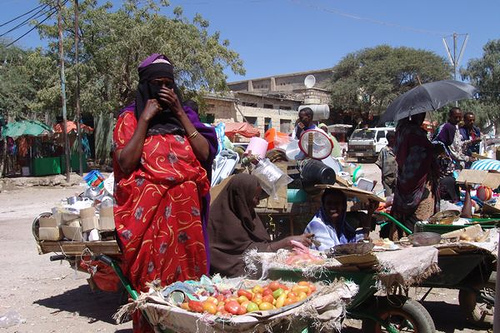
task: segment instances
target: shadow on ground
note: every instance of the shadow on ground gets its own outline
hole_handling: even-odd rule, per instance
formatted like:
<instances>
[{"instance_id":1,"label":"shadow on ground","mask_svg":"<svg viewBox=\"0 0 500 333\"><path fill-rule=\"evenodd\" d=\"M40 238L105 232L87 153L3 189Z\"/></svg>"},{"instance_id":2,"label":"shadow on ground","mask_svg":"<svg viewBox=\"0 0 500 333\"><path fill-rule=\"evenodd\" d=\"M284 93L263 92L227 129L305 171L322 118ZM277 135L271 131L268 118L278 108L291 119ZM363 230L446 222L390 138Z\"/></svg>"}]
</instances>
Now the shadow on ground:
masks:
<instances>
[{"instance_id":1,"label":"shadow on ground","mask_svg":"<svg viewBox=\"0 0 500 333\"><path fill-rule=\"evenodd\" d=\"M61 312L78 313L79 316L87 317L89 323L93 323L97 321L102 321L112 324L116 324L112 316L118 311L122 301L122 292L113 293L98 291L92 291L88 285L83 285L75 289L69 290L59 295L35 301L34 303L45 307L54 309L53 313ZM125 329L122 333L128 332Z\"/></svg>"},{"instance_id":2,"label":"shadow on ground","mask_svg":"<svg viewBox=\"0 0 500 333\"><path fill-rule=\"evenodd\" d=\"M437 331L444 332L449 332L451 333L457 330L461 331L465 330L470 331L470 330L477 331L487 331L487 329L482 328L478 328L466 321L465 317L460 308L458 304L452 304L441 301L424 301L422 304L427 310L433 319Z\"/></svg>"}]
</instances>

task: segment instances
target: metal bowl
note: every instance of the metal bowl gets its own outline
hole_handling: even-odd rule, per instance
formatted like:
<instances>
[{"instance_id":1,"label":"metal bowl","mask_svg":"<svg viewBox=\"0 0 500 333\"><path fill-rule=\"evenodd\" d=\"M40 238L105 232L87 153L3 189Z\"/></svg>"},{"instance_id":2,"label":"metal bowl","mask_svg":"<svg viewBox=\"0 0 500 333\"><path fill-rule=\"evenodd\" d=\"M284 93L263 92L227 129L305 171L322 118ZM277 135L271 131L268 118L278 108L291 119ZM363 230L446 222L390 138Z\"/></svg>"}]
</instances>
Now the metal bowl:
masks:
<instances>
[{"instance_id":1,"label":"metal bowl","mask_svg":"<svg viewBox=\"0 0 500 333\"><path fill-rule=\"evenodd\" d=\"M417 232L419 233L415 233L408 236L409 241L411 242L413 246L427 246L434 245L440 243L441 239L441 235L439 233L431 232Z\"/></svg>"}]
</instances>

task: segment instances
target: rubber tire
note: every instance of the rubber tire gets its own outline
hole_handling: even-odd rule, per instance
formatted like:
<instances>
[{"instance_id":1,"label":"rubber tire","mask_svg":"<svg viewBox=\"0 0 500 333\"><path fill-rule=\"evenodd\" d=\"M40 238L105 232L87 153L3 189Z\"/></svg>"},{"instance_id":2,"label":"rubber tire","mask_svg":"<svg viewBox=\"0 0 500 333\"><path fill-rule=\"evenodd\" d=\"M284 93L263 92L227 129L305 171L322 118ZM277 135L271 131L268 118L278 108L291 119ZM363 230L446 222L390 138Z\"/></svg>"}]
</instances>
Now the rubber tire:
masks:
<instances>
[{"instance_id":1,"label":"rubber tire","mask_svg":"<svg viewBox=\"0 0 500 333\"><path fill-rule=\"evenodd\" d=\"M405 318L411 322L414 328L413 330L403 330L402 332L432 333L436 332L435 326L432 318L426 309L418 302L412 299L407 299L401 307L395 307L391 305L385 300L380 300L377 312L378 317L385 320L391 315ZM373 333L383 332L386 330L379 323L369 319L364 319L362 325L362 331Z\"/></svg>"},{"instance_id":2,"label":"rubber tire","mask_svg":"<svg viewBox=\"0 0 500 333\"><path fill-rule=\"evenodd\" d=\"M494 307L488 308L486 303L478 303L476 297L476 293L472 291L460 289L458 299L460 308L465 316L467 321L473 325L478 328L482 328L487 329L493 327L493 321ZM492 289L495 293L495 282L490 280L483 289Z\"/></svg>"}]
</instances>

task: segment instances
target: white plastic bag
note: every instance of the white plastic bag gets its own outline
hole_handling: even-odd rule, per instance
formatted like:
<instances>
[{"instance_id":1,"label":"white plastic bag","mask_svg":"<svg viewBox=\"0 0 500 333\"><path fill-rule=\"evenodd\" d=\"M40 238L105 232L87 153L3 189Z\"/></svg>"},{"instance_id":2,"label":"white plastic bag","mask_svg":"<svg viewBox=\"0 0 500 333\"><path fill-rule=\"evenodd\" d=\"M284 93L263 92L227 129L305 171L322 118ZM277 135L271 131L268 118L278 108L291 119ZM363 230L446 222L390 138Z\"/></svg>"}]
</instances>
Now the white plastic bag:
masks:
<instances>
[{"instance_id":1,"label":"white plastic bag","mask_svg":"<svg viewBox=\"0 0 500 333\"><path fill-rule=\"evenodd\" d=\"M277 193L278 189L291 183L294 180L286 174L280 169L272 163L269 159L266 158L259 161L259 162L252 172L252 176L253 175L257 177L262 188L267 193L273 198L277 199Z\"/></svg>"}]
</instances>

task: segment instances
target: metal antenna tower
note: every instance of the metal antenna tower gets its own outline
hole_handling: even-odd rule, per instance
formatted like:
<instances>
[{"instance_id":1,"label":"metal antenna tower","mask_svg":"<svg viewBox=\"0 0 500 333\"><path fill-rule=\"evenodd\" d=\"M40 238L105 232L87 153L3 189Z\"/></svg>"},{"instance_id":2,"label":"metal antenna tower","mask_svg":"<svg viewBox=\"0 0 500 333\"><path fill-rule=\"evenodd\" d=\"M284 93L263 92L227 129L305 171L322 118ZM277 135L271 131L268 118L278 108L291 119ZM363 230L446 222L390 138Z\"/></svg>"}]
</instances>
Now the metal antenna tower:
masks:
<instances>
[{"instance_id":1,"label":"metal antenna tower","mask_svg":"<svg viewBox=\"0 0 500 333\"><path fill-rule=\"evenodd\" d=\"M467 43L469 35L467 34L461 34L453 33L452 35L443 37L443 42L450 62L453 67L454 80L457 80L457 70ZM458 36L465 36L457 58L457 40ZM446 39L451 37L453 40L453 50L450 50L450 48L448 44Z\"/></svg>"}]
</instances>

